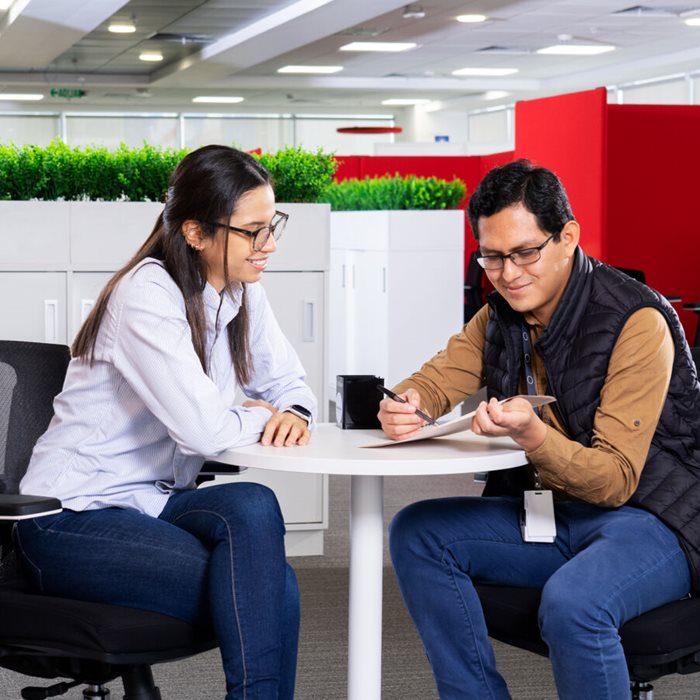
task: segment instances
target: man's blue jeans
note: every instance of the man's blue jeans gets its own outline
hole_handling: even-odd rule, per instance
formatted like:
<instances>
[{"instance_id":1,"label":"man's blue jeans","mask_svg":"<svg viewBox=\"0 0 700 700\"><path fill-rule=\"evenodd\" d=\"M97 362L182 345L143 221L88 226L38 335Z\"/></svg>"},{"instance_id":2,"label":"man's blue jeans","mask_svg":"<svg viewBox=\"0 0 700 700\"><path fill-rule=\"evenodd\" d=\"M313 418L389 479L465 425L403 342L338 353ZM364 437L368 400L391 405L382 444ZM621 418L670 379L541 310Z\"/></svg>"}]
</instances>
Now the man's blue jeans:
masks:
<instances>
[{"instance_id":1,"label":"man's blue jeans","mask_svg":"<svg viewBox=\"0 0 700 700\"><path fill-rule=\"evenodd\" d=\"M46 594L152 610L197 624L212 624L219 641L227 685L227 700L287 700L293 698L299 622L299 596L295 575L285 560L283 519L274 493L267 487L251 483L238 483L173 493L159 519L128 510L112 508L79 512L72 511L19 522L15 536L26 570L35 588Z\"/></svg>"},{"instance_id":2,"label":"man's blue jeans","mask_svg":"<svg viewBox=\"0 0 700 700\"><path fill-rule=\"evenodd\" d=\"M426 649L442 700L510 698L504 679L498 674L479 599L472 582L543 588L539 619L542 636L548 645L558 694L562 700L621 700L629 697L629 677L617 629L626 621L646 611L689 594L690 578L687 560L674 533L652 514L633 507L606 508L570 501L556 503L557 536L554 544L523 543L519 525L520 498L465 497L424 501L410 505L397 514L390 527L390 551L402 594Z\"/></svg>"}]
</instances>

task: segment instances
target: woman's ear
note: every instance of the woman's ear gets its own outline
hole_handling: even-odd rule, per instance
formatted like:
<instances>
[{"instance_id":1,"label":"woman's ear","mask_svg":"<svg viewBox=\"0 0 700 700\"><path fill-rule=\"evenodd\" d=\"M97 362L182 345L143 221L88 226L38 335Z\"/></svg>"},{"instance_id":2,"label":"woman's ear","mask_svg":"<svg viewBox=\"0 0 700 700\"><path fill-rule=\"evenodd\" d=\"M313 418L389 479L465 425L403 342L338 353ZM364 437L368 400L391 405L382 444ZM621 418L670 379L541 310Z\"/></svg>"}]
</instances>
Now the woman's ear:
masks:
<instances>
[{"instance_id":1,"label":"woman's ear","mask_svg":"<svg viewBox=\"0 0 700 700\"><path fill-rule=\"evenodd\" d=\"M182 225L182 234L188 246L189 246L195 250L200 251L204 248L203 234L200 226L198 222L193 220L186 220Z\"/></svg>"}]
</instances>

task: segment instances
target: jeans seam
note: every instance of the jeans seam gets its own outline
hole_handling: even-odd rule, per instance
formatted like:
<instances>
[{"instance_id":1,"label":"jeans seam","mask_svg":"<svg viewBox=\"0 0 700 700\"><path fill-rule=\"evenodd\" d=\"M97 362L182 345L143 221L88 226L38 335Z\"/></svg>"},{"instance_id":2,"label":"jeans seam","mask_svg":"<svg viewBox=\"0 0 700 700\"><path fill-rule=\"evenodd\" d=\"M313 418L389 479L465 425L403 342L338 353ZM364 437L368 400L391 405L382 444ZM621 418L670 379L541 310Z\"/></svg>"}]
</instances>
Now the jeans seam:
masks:
<instances>
[{"instance_id":1,"label":"jeans seam","mask_svg":"<svg viewBox=\"0 0 700 700\"><path fill-rule=\"evenodd\" d=\"M187 516L195 514L200 514L213 515L224 523L228 534L229 562L232 587L232 602L237 624L241 649L241 661L243 669L243 700L245 700L247 695L247 685L248 677L246 659L246 647L238 608L236 579L235 575L234 564L233 539L230 527L226 519L217 512L204 509L196 509L187 511L176 516L171 522L174 524L179 520Z\"/></svg>"},{"instance_id":2,"label":"jeans seam","mask_svg":"<svg viewBox=\"0 0 700 700\"><path fill-rule=\"evenodd\" d=\"M32 560L25 551L22 545L19 528L16 528L15 535L15 542L16 546L19 551L21 560L30 565L35 572L38 579L38 587L42 594L44 590L43 583L42 571Z\"/></svg>"},{"instance_id":3,"label":"jeans seam","mask_svg":"<svg viewBox=\"0 0 700 700\"><path fill-rule=\"evenodd\" d=\"M468 606L465 604L464 599L455 580L454 571L454 567L449 564L446 560L445 554L446 546L441 549L441 562L447 570L450 581L456 594L457 598L469 625L472 637L475 638L472 621L469 612ZM478 650L478 645L474 644L475 651L477 651L481 681L484 687L489 687L484 673L484 666L482 657ZM489 688L490 697L493 698L493 694Z\"/></svg>"}]
</instances>

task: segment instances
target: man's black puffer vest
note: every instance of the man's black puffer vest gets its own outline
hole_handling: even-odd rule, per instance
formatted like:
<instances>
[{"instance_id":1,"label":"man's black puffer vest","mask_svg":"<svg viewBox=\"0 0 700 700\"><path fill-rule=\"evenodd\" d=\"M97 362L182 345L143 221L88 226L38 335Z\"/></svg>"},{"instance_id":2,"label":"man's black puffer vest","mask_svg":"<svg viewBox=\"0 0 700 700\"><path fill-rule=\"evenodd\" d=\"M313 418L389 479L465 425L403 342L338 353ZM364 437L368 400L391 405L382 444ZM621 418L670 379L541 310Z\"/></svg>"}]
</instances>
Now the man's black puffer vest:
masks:
<instances>
[{"instance_id":1,"label":"man's black puffer vest","mask_svg":"<svg viewBox=\"0 0 700 700\"><path fill-rule=\"evenodd\" d=\"M619 334L629 316L641 307L654 307L664 315L670 328L675 346L675 356L670 386L637 489L627 504L651 511L676 532L688 556L695 591L700 591L700 384L680 323L674 310L661 295L612 268L586 256L578 248L567 288L548 326L535 345L544 363L551 393L558 399L554 407L570 437L586 447L590 446L594 420L612 351ZM522 368L521 315L512 309L497 292L489 297L491 313L486 332L485 369L489 395L500 399L517 393ZM490 473L485 495L518 495L531 485L524 467L517 470Z\"/></svg>"}]
</instances>

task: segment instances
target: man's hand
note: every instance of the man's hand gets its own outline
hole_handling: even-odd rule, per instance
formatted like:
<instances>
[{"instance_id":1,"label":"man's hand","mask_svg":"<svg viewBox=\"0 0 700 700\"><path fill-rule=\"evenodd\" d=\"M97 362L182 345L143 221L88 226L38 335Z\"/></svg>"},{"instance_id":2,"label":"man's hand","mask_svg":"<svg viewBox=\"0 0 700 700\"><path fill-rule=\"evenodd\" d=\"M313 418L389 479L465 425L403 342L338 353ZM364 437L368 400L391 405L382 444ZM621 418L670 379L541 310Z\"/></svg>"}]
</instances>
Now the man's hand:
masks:
<instances>
[{"instance_id":1,"label":"man's hand","mask_svg":"<svg viewBox=\"0 0 700 700\"><path fill-rule=\"evenodd\" d=\"M523 399L513 399L501 404L493 397L488 403L483 401L479 404L472 422L472 430L475 434L491 437L509 436L527 452L531 452L541 446L546 436L546 426L540 419L529 403Z\"/></svg>"},{"instance_id":2,"label":"man's hand","mask_svg":"<svg viewBox=\"0 0 700 700\"><path fill-rule=\"evenodd\" d=\"M426 423L415 412L416 408L420 408L420 396L416 390L408 389L401 397L406 399L408 403L402 403L387 397L380 402L378 417L383 430L389 438L396 440L414 435Z\"/></svg>"}]
</instances>

